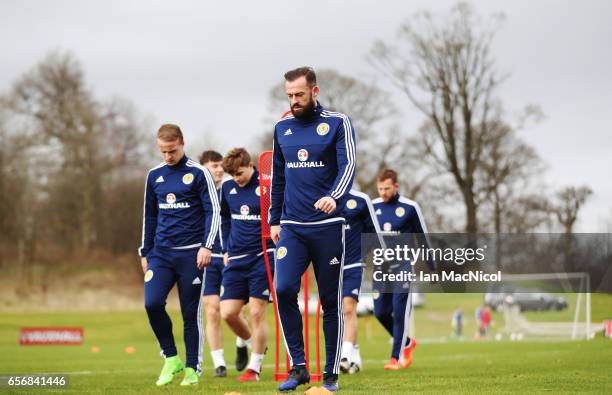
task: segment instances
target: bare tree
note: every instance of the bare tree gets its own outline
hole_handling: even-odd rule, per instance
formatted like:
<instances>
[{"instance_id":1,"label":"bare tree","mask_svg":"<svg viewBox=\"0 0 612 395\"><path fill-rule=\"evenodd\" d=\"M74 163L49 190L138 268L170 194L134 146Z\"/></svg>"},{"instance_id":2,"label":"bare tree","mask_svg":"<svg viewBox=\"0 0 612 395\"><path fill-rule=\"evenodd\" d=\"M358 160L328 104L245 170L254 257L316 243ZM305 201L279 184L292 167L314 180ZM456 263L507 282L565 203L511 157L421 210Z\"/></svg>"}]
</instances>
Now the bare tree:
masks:
<instances>
[{"instance_id":1,"label":"bare tree","mask_svg":"<svg viewBox=\"0 0 612 395\"><path fill-rule=\"evenodd\" d=\"M519 124L514 127L498 121L488 127L489 132L482 151L481 162L476 171L476 186L482 189L478 191L479 201L478 205L491 206L491 214L487 223L493 223L493 231L497 234L510 231L508 224L519 228L524 232L532 230L544 222L540 220L534 221L535 217L542 220L547 204L540 199L534 200L531 192L534 188L533 181L544 171L544 167L536 151L516 136L516 130L522 127L531 118L538 120L543 116L539 108L533 107L528 109L519 120Z\"/></svg>"},{"instance_id":2,"label":"bare tree","mask_svg":"<svg viewBox=\"0 0 612 395\"><path fill-rule=\"evenodd\" d=\"M490 128L500 122L495 92L504 77L495 69L491 51L491 43L500 25L501 16L494 16L486 23L481 21L469 5L462 3L452 8L449 18L436 20L428 13L417 14L414 19L403 24L398 35L398 45L378 42L374 45L370 58L375 67L406 95L411 103L426 116L427 120L422 130L427 156L446 172L452 176L461 194L465 208L465 232L474 233L479 230L477 212L481 202L479 194L482 189L478 184L477 173L482 162L482 157L492 132Z\"/></svg>"},{"instance_id":3,"label":"bare tree","mask_svg":"<svg viewBox=\"0 0 612 395\"><path fill-rule=\"evenodd\" d=\"M578 218L579 212L593 192L588 186L575 187L575 185L561 189L556 193L555 200L552 207L552 211L563 228L565 233L569 234L573 233L573 228Z\"/></svg>"},{"instance_id":4,"label":"bare tree","mask_svg":"<svg viewBox=\"0 0 612 395\"><path fill-rule=\"evenodd\" d=\"M8 103L6 97L0 97L0 201L3 202L0 209L0 232L2 236L0 243L0 265L8 258L12 260L10 264L16 264L18 284L23 285L28 283L30 279L30 268L35 251L36 217L40 209L35 203L39 197L37 189L41 182L37 169L37 160L33 153L32 145L38 141L39 137L36 133L19 129L24 120L18 119L11 119Z\"/></svg>"},{"instance_id":5,"label":"bare tree","mask_svg":"<svg viewBox=\"0 0 612 395\"><path fill-rule=\"evenodd\" d=\"M31 122L46 144L57 147L62 160L58 161L61 171L56 174L62 180L57 184L63 193L66 211L71 211L74 219L73 224L81 237L80 243L83 248L89 248L91 241L95 239L94 227L99 181L96 172L96 148L93 143L96 137L97 129L100 122L93 99L85 87L82 72L77 62L70 55L55 53L50 55L31 71L27 73L15 84L11 93L11 109L20 116L30 117Z\"/></svg>"},{"instance_id":6,"label":"bare tree","mask_svg":"<svg viewBox=\"0 0 612 395\"><path fill-rule=\"evenodd\" d=\"M548 231L553 231L553 226L550 216L550 201L548 197L544 195L530 194L522 194L524 195L514 196L507 200L502 211L503 227L499 230L505 233L528 233L541 228Z\"/></svg>"},{"instance_id":7,"label":"bare tree","mask_svg":"<svg viewBox=\"0 0 612 395\"><path fill-rule=\"evenodd\" d=\"M100 225L108 218L101 208L105 190L119 169L121 174L129 173L131 167L142 161L140 153L144 152L141 136L142 128L133 106L127 102L116 99L107 103L98 102L86 86L83 73L79 63L69 53L52 53L15 83L8 97L7 103L14 119L23 119L25 128L40 137L39 145L30 149L37 150L37 156L49 166L38 166L46 183L40 187L46 194L45 204L53 208L45 217L53 226L43 228L52 229L63 243L76 246L86 251L95 246L99 239Z\"/></svg>"}]
</instances>

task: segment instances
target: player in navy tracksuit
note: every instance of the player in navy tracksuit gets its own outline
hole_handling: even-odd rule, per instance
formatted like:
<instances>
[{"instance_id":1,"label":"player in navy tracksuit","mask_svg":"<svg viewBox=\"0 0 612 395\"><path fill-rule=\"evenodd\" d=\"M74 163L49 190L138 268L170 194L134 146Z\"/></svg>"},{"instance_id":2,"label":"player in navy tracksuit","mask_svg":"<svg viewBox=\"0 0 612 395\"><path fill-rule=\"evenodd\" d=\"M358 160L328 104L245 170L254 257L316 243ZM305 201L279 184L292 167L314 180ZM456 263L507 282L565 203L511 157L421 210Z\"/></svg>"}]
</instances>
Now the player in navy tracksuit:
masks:
<instances>
[{"instance_id":1,"label":"player in navy tracksuit","mask_svg":"<svg viewBox=\"0 0 612 395\"><path fill-rule=\"evenodd\" d=\"M397 370L409 367L412 362L412 351L416 345L416 340L408 335L409 321L412 310L410 290L410 283L405 283L406 289L397 289L397 287L390 289L382 289L382 284L375 284L373 292L376 317L390 334L393 338L393 343L390 362L383 367L387 370ZM419 205L415 202L400 195L396 171L385 169L380 172L377 181L377 188L380 197L372 201L383 234L398 234L403 233L424 234L420 239L422 244L427 244L425 234L427 230ZM413 270L409 263L405 263L401 270ZM429 266L433 271L433 262L427 262Z\"/></svg>"},{"instance_id":2,"label":"player in navy tracksuit","mask_svg":"<svg viewBox=\"0 0 612 395\"><path fill-rule=\"evenodd\" d=\"M233 178L224 182L221 188L221 217L232 220L223 222L222 230L226 255L226 266L223 272L221 299L221 315L235 333L252 346L251 359L247 370L237 381L258 381L266 346L268 330L266 318L266 309L270 296L270 292L264 254L268 254L268 262L273 262L274 243L268 239L267 251L262 251L261 230L259 173L254 167L249 154L244 148L234 148L223 158L223 167ZM240 312L247 302L250 312L250 327Z\"/></svg>"},{"instance_id":3,"label":"player in navy tracksuit","mask_svg":"<svg viewBox=\"0 0 612 395\"><path fill-rule=\"evenodd\" d=\"M326 349L326 359L323 387L333 391L338 389L337 380L338 376L343 328L342 307L342 271L344 260L344 219L341 214L354 178L355 160L355 135L348 117L343 114L326 110L315 101L319 91L314 70L304 67L285 73L285 88L291 107L291 113L276 123L273 142L273 162L270 216L271 235L276 244L276 272L275 281L281 325L292 366L288 379L278 387L281 391L292 390L301 384L309 382L310 378L305 366L304 343L302 333L302 320L297 301L302 275L312 261L319 291L319 296L323 309L323 325Z\"/></svg>"},{"instance_id":4,"label":"player in navy tracksuit","mask_svg":"<svg viewBox=\"0 0 612 395\"><path fill-rule=\"evenodd\" d=\"M346 234L345 253L345 264L343 270L343 287L344 337L343 341L340 368L343 373L357 373L361 368L361 359L357 342L357 306L360 292L365 259L364 252L375 246L366 246L362 250L362 233L375 233L379 235L379 244L384 245L372 203L368 195L355 190L351 190L342 213L346 221L345 230Z\"/></svg>"},{"instance_id":5,"label":"player in navy tracksuit","mask_svg":"<svg viewBox=\"0 0 612 395\"><path fill-rule=\"evenodd\" d=\"M200 371L202 340L201 304L200 299L204 267L209 264L220 221L218 198L213 180L209 172L184 154L183 136L178 126L166 124L158 130L157 143L164 159L163 163L150 170L147 176L145 189L142 245L139 250L145 275L144 293L145 305L149 320L166 360L156 385L170 384L175 374L183 370L183 364L178 355L172 332L172 323L165 309L167 296L176 282L178 289L183 319L187 369L181 385L197 384Z\"/></svg>"}]
</instances>

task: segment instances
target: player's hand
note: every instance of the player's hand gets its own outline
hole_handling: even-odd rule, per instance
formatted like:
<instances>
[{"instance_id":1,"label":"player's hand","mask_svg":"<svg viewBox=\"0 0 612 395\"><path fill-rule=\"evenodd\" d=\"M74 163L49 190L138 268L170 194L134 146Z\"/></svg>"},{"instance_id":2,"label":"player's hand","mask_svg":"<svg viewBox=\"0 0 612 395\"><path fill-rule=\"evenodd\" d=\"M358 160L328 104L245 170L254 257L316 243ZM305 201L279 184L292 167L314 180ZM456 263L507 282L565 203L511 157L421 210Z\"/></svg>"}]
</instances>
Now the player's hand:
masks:
<instances>
[{"instance_id":1,"label":"player's hand","mask_svg":"<svg viewBox=\"0 0 612 395\"><path fill-rule=\"evenodd\" d=\"M281 227L280 225L274 225L270 227L270 233L272 241L273 241L276 245L280 239Z\"/></svg>"},{"instance_id":2,"label":"player's hand","mask_svg":"<svg viewBox=\"0 0 612 395\"><path fill-rule=\"evenodd\" d=\"M329 195L318 200L314 205L315 208L324 212L327 214L331 214L336 208L336 201L331 197Z\"/></svg>"},{"instance_id":3,"label":"player's hand","mask_svg":"<svg viewBox=\"0 0 612 395\"><path fill-rule=\"evenodd\" d=\"M227 252L225 254L224 252L223 260L224 266L228 266L229 262L229 256Z\"/></svg>"},{"instance_id":4,"label":"player's hand","mask_svg":"<svg viewBox=\"0 0 612 395\"><path fill-rule=\"evenodd\" d=\"M198 250L197 257L197 267L198 269L202 269L207 266L208 266L211 260L212 255L212 251L206 248L202 247Z\"/></svg>"},{"instance_id":5,"label":"player's hand","mask_svg":"<svg viewBox=\"0 0 612 395\"><path fill-rule=\"evenodd\" d=\"M146 273L148 266L148 262L146 257L141 257L141 262L143 273Z\"/></svg>"}]
</instances>

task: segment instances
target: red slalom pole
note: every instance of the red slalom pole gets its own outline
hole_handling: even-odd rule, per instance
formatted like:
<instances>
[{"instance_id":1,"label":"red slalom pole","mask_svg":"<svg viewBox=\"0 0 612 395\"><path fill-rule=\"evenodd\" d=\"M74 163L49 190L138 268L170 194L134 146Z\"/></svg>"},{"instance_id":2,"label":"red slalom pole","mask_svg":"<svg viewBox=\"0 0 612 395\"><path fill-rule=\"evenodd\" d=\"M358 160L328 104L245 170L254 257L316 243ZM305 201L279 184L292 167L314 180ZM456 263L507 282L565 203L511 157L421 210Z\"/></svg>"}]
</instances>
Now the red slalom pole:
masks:
<instances>
[{"instance_id":1,"label":"red slalom pole","mask_svg":"<svg viewBox=\"0 0 612 395\"><path fill-rule=\"evenodd\" d=\"M278 310L278 302L271 270L273 263L269 262L268 254L266 253L267 247L267 240L272 238L268 221L268 211L270 207L270 198L272 162L272 151L265 151L260 155L259 162L260 179L259 184L261 227L262 252L264 250L264 258L272 302L274 311L275 325L275 362L274 381L284 381L288 376L288 372L291 368L288 350L285 351L286 367L285 371L281 373L280 362L280 338L282 335L280 325L280 318ZM305 272L303 277L304 281L304 320L303 331L305 342L305 356L307 369L310 373L309 343L310 345L309 333L308 282L308 272ZM315 316L315 340L316 372L311 374L311 381L321 381L322 378L320 366L320 301L319 299Z\"/></svg>"},{"instance_id":2,"label":"red slalom pole","mask_svg":"<svg viewBox=\"0 0 612 395\"><path fill-rule=\"evenodd\" d=\"M259 186L261 226L262 251L264 251L264 258L271 297L273 306L275 322L275 366L274 377L275 381L281 381L287 379L287 372L280 373L280 317L279 319L277 296L275 290L274 283L271 271L271 264L266 253L267 247L267 240L271 238L270 227L268 221L268 212L270 205L271 172L272 168L272 151L265 151L260 155L259 162L260 177ZM287 364L289 364L289 359L287 354Z\"/></svg>"},{"instance_id":3,"label":"red slalom pole","mask_svg":"<svg viewBox=\"0 0 612 395\"><path fill-rule=\"evenodd\" d=\"M317 308L315 318L315 345L316 367L316 372L313 376L315 381L320 381L322 377L321 373L320 344L320 318L321 304L320 299L318 299Z\"/></svg>"},{"instance_id":4,"label":"red slalom pole","mask_svg":"<svg viewBox=\"0 0 612 395\"><path fill-rule=\"evenodd\" d=\"M308 316L309 318L308 297L308 272L306 271L303 276L303 282L304 292L303 290L304 298L304 319L303 323L304 345L305 356L306 368L310 374L309 348L309 321Z\"/></svg>"}]
</instances>

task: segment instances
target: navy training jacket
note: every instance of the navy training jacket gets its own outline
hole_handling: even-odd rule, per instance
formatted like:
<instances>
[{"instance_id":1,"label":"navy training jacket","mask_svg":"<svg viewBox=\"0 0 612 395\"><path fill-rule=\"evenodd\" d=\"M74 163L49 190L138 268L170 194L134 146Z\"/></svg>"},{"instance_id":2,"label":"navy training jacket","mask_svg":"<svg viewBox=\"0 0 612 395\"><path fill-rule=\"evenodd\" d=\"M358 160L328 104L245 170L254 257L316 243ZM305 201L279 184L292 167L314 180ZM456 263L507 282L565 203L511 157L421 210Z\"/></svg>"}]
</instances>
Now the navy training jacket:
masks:
<instances>
[{"instance_id":1,"label":"navy training jacket","mask_svg":"<svg viewBox=\"0 0 612 395\"><path fill-rule=\"evenodd\" d=\"M270 225L286 224L309 225L323 225L336 222L345 222L341 214L354 179L356 159L355 134L349 118L342 113L327 111L318 102L314 114L306 119L297 119L290 113L276 123L274 132L271 201L269 221ZM329 215L313 207L321 197L329 196L336 200L336 210Z\"/></svg>"}]
</instances>

